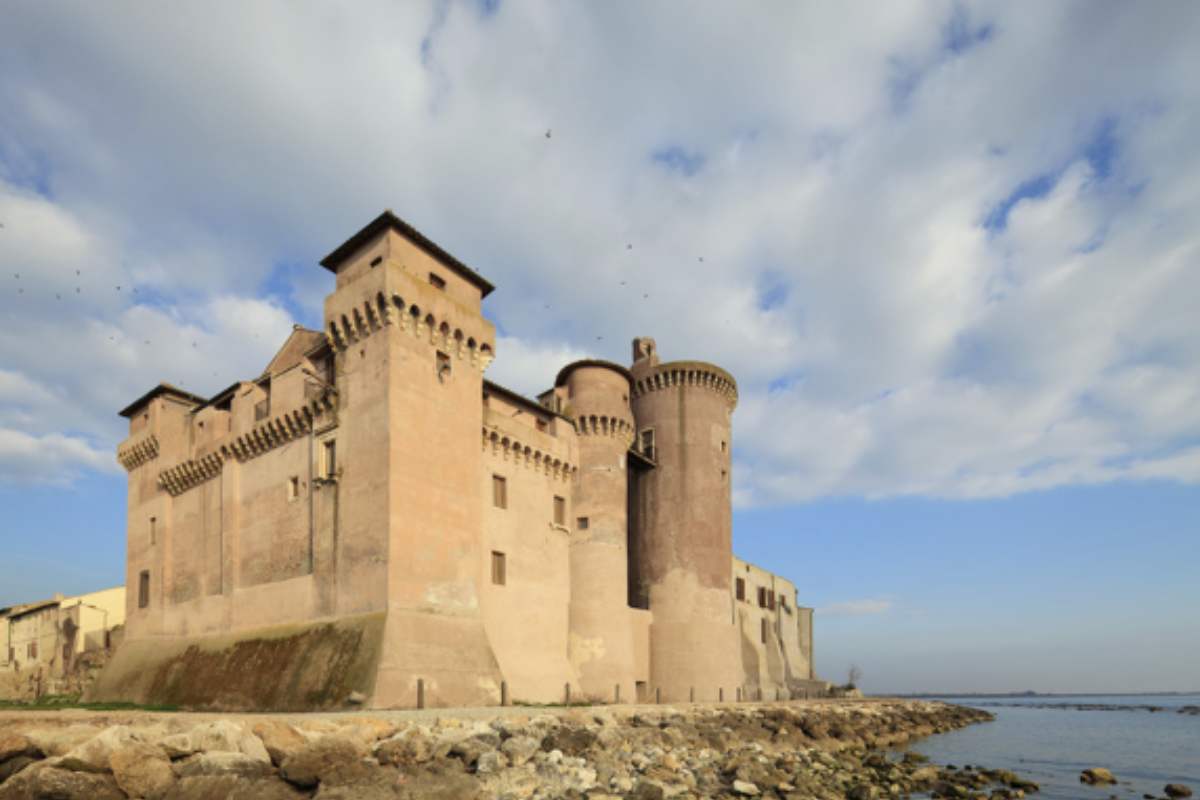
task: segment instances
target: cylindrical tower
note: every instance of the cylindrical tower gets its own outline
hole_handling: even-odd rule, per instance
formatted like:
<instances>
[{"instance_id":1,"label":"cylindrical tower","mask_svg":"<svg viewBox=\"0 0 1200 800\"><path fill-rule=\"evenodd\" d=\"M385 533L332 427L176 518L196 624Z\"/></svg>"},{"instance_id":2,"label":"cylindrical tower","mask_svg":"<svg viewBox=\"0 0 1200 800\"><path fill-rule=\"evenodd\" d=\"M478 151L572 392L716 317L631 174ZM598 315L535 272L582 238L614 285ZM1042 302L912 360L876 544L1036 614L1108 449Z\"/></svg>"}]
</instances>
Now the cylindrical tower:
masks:
<instances>
[{"instance_id":1,"label":"cylindrical tower","mask_svg":"<svg viewBox=\"0 0 1200 800\"><path fill-rule=\"evenodd\" d=\"M637 449L655 465L637 474L632 567L635 603L648 606L653 616L650 641L651 688L661 690L663 701L683 701L694 695L697 700L716 700L721 689L731 698L741 681L741 649L733 613L731 585L732 542L731 495L731 415L737 401L736 381L726 371L709 363L690 361L659 363L652 338L634 340L632 407L637 427Z\"/></svg>"},{"instance_id":2,"label":"cylindrical tower","mask_svg":"<svg viewBox=\"0 0 1200 800\"><path fill-rule=\"evenodd\" d=\"M635 697L633 640L628 599L627 496L628 492L626 456L635 434L630 404L630 374L623 366L603 361L587 360L572 363L561 370L555 384L566 389L565 414L573 420L578 435L579 465L573 482L570 557L571 582L569 656L579 675L583 696L598 700L613 700L616 685L620 685L622 699Z\"/></svg>"}]
</instances>

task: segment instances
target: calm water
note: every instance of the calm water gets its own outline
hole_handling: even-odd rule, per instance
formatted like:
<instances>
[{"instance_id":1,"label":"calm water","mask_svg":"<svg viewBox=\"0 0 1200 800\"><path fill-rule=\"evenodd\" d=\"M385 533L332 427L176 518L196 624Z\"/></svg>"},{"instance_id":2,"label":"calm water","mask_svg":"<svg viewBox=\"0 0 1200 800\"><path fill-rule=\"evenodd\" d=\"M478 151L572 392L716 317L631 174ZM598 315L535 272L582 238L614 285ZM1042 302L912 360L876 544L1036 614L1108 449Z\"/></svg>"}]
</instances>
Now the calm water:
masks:
<instances>
[{"instance_id":1,"label":"calm water","mask_svg":"<svg viewBox=\"0 0 1200 800\"><path fill-rule=\"evenodd\" d=\"M1200 694L1160 697L1107 695L1089 696L1018 698L940 698L949 702L982 708L994 714L995 720L917 742L912 748L940 764L972 764L992 768L1007 768L1040 784L1042 800L1086 799L1103 800L1111 796L1140 799L1144 793L1161 796L1165 783L1186 783L1200 799L1200 716L1181 715L1174 710L1185 705L1200 706ZM1079 772L1088 767L1108 767L1120 782L1117 786L1093 787L1078 783ZM1118 706L1156 705L1167 709L1154 713L1144 710L1085 710L1031 707L1040 704L1100 704Z\"/></svg>"}]
</instances>

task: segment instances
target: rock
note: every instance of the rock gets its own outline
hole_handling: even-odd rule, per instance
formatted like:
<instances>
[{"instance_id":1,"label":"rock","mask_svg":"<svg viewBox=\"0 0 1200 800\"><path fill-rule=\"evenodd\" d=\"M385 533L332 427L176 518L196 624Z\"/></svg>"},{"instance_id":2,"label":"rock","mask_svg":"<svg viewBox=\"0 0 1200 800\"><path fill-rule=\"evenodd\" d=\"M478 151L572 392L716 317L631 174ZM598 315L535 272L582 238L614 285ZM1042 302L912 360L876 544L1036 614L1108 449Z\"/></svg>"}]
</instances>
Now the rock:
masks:
<instances>
[{"instance_id":1,"label":"rock","mask_svg":"<svg viewBox=\"0 0 1200 800\"><path fill-rule=\"evenodd\" d=\"M354 705L361 705L365 703L367 699L366 695L357 691L352 691L347 698L347 703Z\"/></svg>"},{"instance_id":2,"label":"rock","mask_svg":"<svg viewBox=\"0 0 1200 800\"><path fill-rule=\"evenodd\" d=\"M425 763L433 757L433 743L424 733L417 729L409 729L390 738L378 744L375 749L375 755L381 764L399 766Z\"/></svg>"},{"instance_id":3,"label":"rock","mask_svg":"<svg viewBox=\"0 0 1200 800\"><path fill-rule=\"evenodd\" d=\"M756 796L760 794L760 790L756 784L747 781L739 780L734 780L732 784L732 789L736 794L744 796Z\"/></svg>"},{"instance_id":4,"label":"rock","mask_svg":"<svg viewBox=\"0 0 1200 800\"><path fill-rule=\"evenodd\" d=\"M513 766L520 766L526 763L541 748L538 740L528 736L514 736L503 742L501 749L511 762Z\"/></svg>"},{"instance_id":5,"label":"rock","mask_svg":"<svg viewBox=\"0 0 1200 800\"><path fill-rule=\"evenodd\" d=\"M122 792L111 775L62 769L49 766L36 765L22 771L0 786L0 800L81 800L125 800L126 795Z\"/></svg>"},{"instance_id":6,"label":"rock","mask_svg":"<svg viewBox=\"0 0 1200 800\"><path fill-rule=\"evenodd\" d=\"M596 742L596 734L585 728L577 728L563 727L554 731L544 738L540 747L545 751L558 750L569 756L579 756Z\"/></svg>"},{"instance_id":7,"label":"rock","mask_svg":"<svg viewBox=\"0 0 1200 800\"><path fill-rule=\"evenodd\" d=\"M256 722L251 726L251 730L262 742L269 755L272 763L279 766L286 757L296 752L308 743L308 740L290 725L276 720L264 720Z\"/></svg>"},{"instance_id":8,"label":"rock","mask_svg":"<svg viewBox=\"0 0 1200 800\"><path fill-rule=\"evenodd\" d=\"M303 788L310 788L333 777L340 771L351 767L367 756L365 748L356 740L332 736L327 736L308 744L284 760L280 769L282 776L289 782Z\"/></svg>"},{"instance_id":9,"label":"rock","mask_svg":"<svg viewBox=\"0 0 1200 800\"><path fill-rule=\"evenodd\" d=\"M412 773L401 775L401 782L392 796L398 800L481 800L482 796L479 782L448 763L423 767ZM359 795L346 795L346 800L360 800Z\"/></svg>"},{"instance_id":10,"label":"rock","mask_svg":"<svg viewBox=\"0 0 1200 800\"><path fill-rule=\"evenodd\" d=\"M74 771L102 773L111 771L110 759L113 753L118 750L141 741L140 736L127 726L114 726L105 729L88 740L66 753L58 765L61 769Z\"/></svg>"},{"instance_id":11,"label":"rock","mask_svg":"<svg viewBox=\"0 0 1200 800\"><path fill-rule=\"evenodd\" d=\"M263 778L273 774L272 764L239 752L216 751L196 753L174 764L174 772L178 777L221 776L228 775L245 778Z\"/></svg>"},{"instance_id":12,"label":"rock","mask_svg":"<svg viewBox=\"0 0 1200 800\"><path fill-rule=\"evenodd\" d=\"M165 737L159 743L171 758L181 758L199 752L239 752L266 763L272 762L270 756L261 739L249 731L241 724L226 720L219 720L195 726L188 732Z\"/></svg>"},{"instance_id":13,"label":"rock","mask_svg":"<svg viewBox=\"0 0 1200 800\"><path fill-rule=\"evenodd\" d=\"M36 763L38 759L31 756L21 755L7 759L0 764L0 784L2 784L12 776L15 775L32 763Z\"/></svg>"},{"instance_id":14,"label":"rock","mask_svg":"<svg viewBox=\"0 0 1200 800\"><path fill-rule=\"evenodd\" d=\"M1081 783L1092 785L1116 784L1117 780L1111 772L1105 768L1089 768L1082 771L1079 779Z\"/></svg>"},{"instance_id":15,"label":"rock","mask_svg":"<svg viewBox=\"0 0 1200 800\"><path fill-rule=\"evenodd\" d=\"M48 757L61 756L91 739L101 732L102 728L92 725L72 725L64 728L42 729L28 731L26 735L34 747Z\"/></svg>"},{"instance_id":16,"label":"rock","mask_svg":"<svg viewBox=\"0 0 1200 800\"><path fill-rule=\"evenodd\" d=\"M664 800L665 794L663 787L655 783L648 781L640 781L633 789L629 796L629 800Z\"/></svg>"},{"instance_id":17,"label":"rock","mask_svg":"<svg viewBox=\"0 0 1200 800\"><path fill-rule=\"evenodd\" d=\"M200 776L183 778L167 790L158 800L301 800L308 796L284 782L274 779L247 779L229 775L223 776Z\"/></svg>"},{"instance_id":18,"label":"rock","mask_svg":"<svg viewBox=\"0 0 1200 800\"><path fill-rule=\"evenodd\" d=\"M480 755L476 763L476 774L483 776L489 775L503 770L508 767L509 763L508 759L504 753L496 750L489 750Z\"/></svg>"},{"instance_id":19,"label":"rock","mask_svg":"<svg viewBox=\"0 0 1200 800\"><path fill-rule=\"evenodd\" d=\"M39 753L38 749L29 738L20 733L0 731L0 763L18 756L33 756Z\"/></svg>"},{"instance_id":20,"label":"rock","mask_svg":"<svg viewBox=\"0 0 1200 800\"><path fill-rule=\"evenodd\" d=\"M110 767L117 784L128 796L137 798L154 796L165 791L173 785L176 779L169 760L162 749L156 746L140 742L134 742L113 751L110 757Z\"/></svg>"},{"instance_id":21,"label":"rock","mask_svg":"<svg viewBox=\"0 0 1200 800\"><path fill-rule=\"evenodd\" d=\"M879 794L879 788L870 784L861 783L854 786L847 792L846 797L850 800L874 800Z\"/></svg>"},{"instance_id":22,"label":"rock","mask_svg":"<svg viewBox=\"0 0 1200 800\"><path fill-rule=\"evenodd\" d=\"M1175 800L1181 798L1188 798L1192 796L1193 792L1188 786L1181 784L1167 784L1164 788L1164 794L1169 798Z\"/></svg>"}]
</instances>

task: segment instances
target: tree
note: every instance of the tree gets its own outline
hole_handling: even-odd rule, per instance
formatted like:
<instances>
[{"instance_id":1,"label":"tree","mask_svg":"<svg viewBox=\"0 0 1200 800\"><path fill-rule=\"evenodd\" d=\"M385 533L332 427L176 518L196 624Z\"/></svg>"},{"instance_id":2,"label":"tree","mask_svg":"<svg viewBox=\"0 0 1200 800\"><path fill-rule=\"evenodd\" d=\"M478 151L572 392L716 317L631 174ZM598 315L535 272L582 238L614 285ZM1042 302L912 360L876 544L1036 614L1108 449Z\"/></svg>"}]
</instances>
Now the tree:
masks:
<instances>
[{"instance_id":1,"label":"tree","mask_svg":"<svg viewBox=\"0 0 1200 800\"><path fill-rule=\"evenodd\" d=\"M851 689L855 689L862 676L862 670L855 664L850 664L848 671L847 688Z\"/></svg>"}]
</instances>

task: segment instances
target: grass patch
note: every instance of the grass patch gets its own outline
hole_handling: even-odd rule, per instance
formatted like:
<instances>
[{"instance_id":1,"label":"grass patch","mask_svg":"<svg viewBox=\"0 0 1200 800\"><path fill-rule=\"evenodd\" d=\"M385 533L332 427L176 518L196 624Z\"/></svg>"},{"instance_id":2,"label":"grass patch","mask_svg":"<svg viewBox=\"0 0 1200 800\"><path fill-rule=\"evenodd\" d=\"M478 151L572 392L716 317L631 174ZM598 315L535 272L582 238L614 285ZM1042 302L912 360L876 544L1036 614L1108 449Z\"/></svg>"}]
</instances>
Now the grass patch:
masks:
<instances>
[{"instance_id":1,"label":"grass patch","mask_svg":"<svg viewBox=\"0 0 1200 800\"><path fill-rule=\"evenodd\" d=\"M21 701L0 699L0 710L49 711L72 709L95 711L147 711L170 712L179 710L177 706L167 705L141 705L125 702L82 702L79 695L46 695L34 701Z\"/></svg>"}]
</instances>

